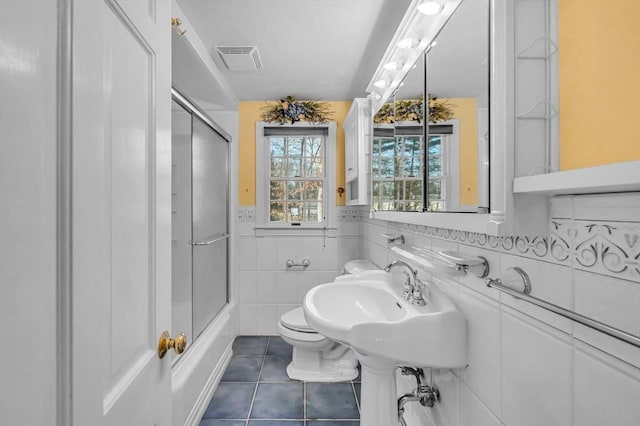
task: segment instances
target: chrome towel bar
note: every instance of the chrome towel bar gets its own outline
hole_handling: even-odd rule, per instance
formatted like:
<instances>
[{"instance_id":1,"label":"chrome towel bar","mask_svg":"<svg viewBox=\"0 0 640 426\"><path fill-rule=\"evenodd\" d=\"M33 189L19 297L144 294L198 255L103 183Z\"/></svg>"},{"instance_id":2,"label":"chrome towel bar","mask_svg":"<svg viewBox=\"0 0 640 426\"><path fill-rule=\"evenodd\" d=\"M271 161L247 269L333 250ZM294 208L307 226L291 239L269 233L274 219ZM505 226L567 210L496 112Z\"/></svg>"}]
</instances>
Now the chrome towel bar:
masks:
<instances>
[{"instance_id":1,"label":"chrome towel bar","mask_svg":"<svg viewBox=\"0 0 640 426\"><path fill-rule=\"evenodd\" d=\"M200 241L194 242L196 241L190 241L189 243L194 246L206 246L214 243L223 239L225 239L229 237L230 236L226 233L222 233L216 235L209 240L205 241Z\"/></svg>"},{"instance_id":2,"label":"chrome towel bar","mask_svg":"<svg viewBox=\"0 0 640 426\"><path fill-rule=\"evenodd\" d=\"M296 263L291 259L287 259L286 263L286 267L288 268L300 266L305 268L309 266L310 264L310 260L305 258L301 263Z\"/></svg>"},{"instance_id":3,"label":"chrome towel bar","mask_svg":"<svg viewBox=\"0 0 640 426\"><path fill-rule=\"evenodd\" d=\"M638 347L640 347L640 337L631 334L575 312L537 298L502 285L500 280L488 278L486 281L487 286L506 293L512 296L552 312L581 324Z\"/></svg>"}]
</instances>

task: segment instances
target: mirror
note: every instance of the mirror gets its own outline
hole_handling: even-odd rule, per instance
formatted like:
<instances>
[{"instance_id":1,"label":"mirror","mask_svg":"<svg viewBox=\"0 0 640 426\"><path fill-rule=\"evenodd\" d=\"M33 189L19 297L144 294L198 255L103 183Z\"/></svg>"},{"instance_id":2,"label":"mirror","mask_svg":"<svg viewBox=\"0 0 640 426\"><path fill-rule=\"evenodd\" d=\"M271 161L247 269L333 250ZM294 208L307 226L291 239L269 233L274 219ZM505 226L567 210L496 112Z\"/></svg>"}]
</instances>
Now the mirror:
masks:
<instances>
[{"instance_id":1,"label":"mirror","mask_svg":"<svg viewBox=\"0 0 640 426\"><path fill-rule=\"evenodd\" d=\"M489 207L489 77L488 68L489 30L489 0L484 0L463 1L426 51L406 74L390 102L385 103L374 117L374 134L372 152L372 208L379 211L434 212L487 212ZM428 102L425 110L425 96Z\"/></svg>"},{"instance_id":2,"label":"mirror","mask_svg":"<svg viewBox=\"0 0 640 426\"><path fill-rule=\"evenodd\" d=\"M489 34L489 0L474 1L463 1L432 44L426 55L426 91L429 97L429 125L427 129L428 200L427 211L475 212L488 210L489 101L488 70Z\"/></svg>"},{"instance_id":3,"label":"mirror","mask_svg":"<svg viewBox=\"0 0 640 426\"><path fill-rule=\"evenodd\" d=\"M374 210L390 211L423 211L424 201L424 181L425 177L424 146L424 58L422 54L401 83L394 96L393 102L385 103L374 117L372 156L372 201Z\"/></svg>"}]
</instances>

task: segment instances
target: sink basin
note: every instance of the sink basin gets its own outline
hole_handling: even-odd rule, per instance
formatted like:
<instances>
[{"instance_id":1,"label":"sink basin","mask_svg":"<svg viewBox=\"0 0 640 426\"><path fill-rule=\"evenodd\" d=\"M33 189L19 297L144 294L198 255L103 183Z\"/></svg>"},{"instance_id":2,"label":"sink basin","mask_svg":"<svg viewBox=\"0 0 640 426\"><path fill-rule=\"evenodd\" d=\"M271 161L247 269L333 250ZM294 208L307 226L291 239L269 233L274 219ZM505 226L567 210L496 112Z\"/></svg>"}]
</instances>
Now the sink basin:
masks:
<instances>
[{"instance_id":1,"label":"sink basin","mask_svg":"<svg viewBox=\"0 0 640 426\"><path fill-rule=\"evenodd\" d=\"M320 333L353 349L362 366L361 410L360 426L394 425L398 423L396 376L396 366L405 366L427 368L460 368L466 366L466 319L446 295L433 286L427 285L425 292L426 306L412 305L401 296L404 277L382 271L369 271L362 273L338 277L333 283L319 285L308 292L303 303L305 317L309 325Z\"/></svg>"},{"instance_id":2,"label":"sink basin","mask_svg":"<svg viewBox=\"0 0 640 426\"><path fill-rule=\"evenodd\" d=\"M399 365L427 368L460 368L466 366L466 319L446 295L433 286L428 285L425 297L427 301L425 306L412 305L401 296L402 285L397 275L381 271L369 271L363 273L343 276L332 283L319 285L308 292L304 301L305 317L312 328L331 339L351 347L361 356L377 357Z\"/></svg>"}]
</instances>

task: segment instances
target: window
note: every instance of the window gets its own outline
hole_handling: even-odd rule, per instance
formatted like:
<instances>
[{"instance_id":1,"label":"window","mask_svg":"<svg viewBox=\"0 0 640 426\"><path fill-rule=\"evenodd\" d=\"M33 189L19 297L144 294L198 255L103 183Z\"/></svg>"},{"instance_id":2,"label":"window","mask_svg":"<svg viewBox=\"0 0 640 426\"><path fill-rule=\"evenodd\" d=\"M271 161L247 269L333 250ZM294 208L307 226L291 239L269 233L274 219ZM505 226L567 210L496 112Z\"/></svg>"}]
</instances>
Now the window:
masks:
<instances>
[{"instance_id":1,"label":"window","mask_svg":"<svg viewBox=\"0 0 640 426\"><path fill-rule=\"evenodd\" d=\"M424 153L422 131L422 126L407 126L402 128L378 128L374 129L372 153L373 198L372 202L374 210L423 211L423 184L424 172L423 163Z\"/></svg>"},{"instance_id":2,"label":"window","mask_svg":"<svg viewBox=\"0 0 640 426\"><path fill-rule=\"evenodd\" d=\"M427 157L428 171L428 199L427 201L428 211L444 211L446 198L445 164L444 160L446 157L445 151L447 146L446 141L447 137L442 134L430 134L428 137L428 153Z\"/></svg>"},{"instance_id":3,"label":"window","mask_svg":"<svg viewBox=\"0 0 640 426\"><path fill-rule=\"evenodd\" d=\"M460 209L459 205L452 205L451 198L456 199L459 185L458 172L458 120L451 120L444 124L429 124L428 145L425 152L422 126L408 125L397 125L393 128L380 126L374 129L372 152L372 208L379 211L422 211L425 204L427 211L444 211L448 209ZM423 190L425 175L427 179L426 191Z\"/></svg>"},{"instance_id":4,"label":"window","mask_svg":"<svg viewBox=\"0 0 640 426\"><path fill-rule=\"evenodd\" d=\"M304 228L326 228L333 224L333 214L335 202L335 193L331 189L335 187L335 123L328 123L324 125L313 125L306 123L290 125L271 125L259 122L257 126L257 186L257 204L256 208L258 227L273 228L289 227Z\"/></svg>"}]
</instances>

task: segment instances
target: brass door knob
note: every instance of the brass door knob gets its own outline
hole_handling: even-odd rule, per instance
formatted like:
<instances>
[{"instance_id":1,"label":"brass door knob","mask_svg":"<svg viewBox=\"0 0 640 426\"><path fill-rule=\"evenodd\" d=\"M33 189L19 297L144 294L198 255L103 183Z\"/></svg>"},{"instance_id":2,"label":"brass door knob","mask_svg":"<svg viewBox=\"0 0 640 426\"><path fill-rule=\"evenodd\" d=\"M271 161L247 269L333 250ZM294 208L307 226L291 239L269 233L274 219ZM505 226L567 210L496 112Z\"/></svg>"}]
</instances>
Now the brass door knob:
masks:
<instances>
[{"instance_id":1,"label":"brass door knob","mask_svg":"<svg viewBox=\"0 0 640 426\"><path fill-rule=\"evenodd\" d=\"M163 358L169 349L173 348L177 354L181 354L185 350L187 343L187 336L183 333L179 334L175 339L171 339L169 332L165 330L161 335L158 344L158 354L159 358Z\"/></svg>"}]
</instances>

